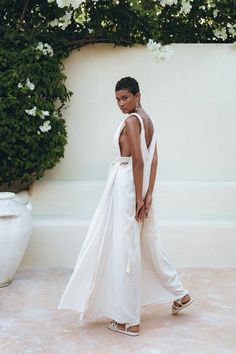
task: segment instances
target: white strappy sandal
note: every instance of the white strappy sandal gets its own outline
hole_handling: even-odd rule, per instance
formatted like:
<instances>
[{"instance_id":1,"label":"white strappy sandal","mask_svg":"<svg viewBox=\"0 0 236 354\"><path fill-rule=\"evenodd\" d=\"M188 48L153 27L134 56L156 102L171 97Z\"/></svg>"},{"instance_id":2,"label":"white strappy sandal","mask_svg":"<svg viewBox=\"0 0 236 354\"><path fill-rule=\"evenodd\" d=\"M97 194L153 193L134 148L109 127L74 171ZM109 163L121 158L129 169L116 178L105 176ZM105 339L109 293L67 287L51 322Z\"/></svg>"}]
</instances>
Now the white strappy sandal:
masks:
<instances>
[{"instance_id":1,"label":"white strappy sandal","mask_svg":"<svg viewBox=\"0 0 236 354\"><path fill-rule=\"evenodd\" d=\"M189 300L183 303L181 300L183 299L180 299L174 301L180 306L173 305L175 304L173 302L172 309L172 315L175 315L176 314L184 308L190 305L193 301L193 300L191 297Z\"/></svg>"},{"instance_id":2,"label":"white strappy sandal","mask_svg":"<svg viewBox=\"0 0 236 354\"><path fill-rule=\"evenodd\" d=\"M119 329L118 326L119 323L114 320L113 320L108 324L108 328L116 332L118 332L132 336L136 336L140 334L140 330L139 332L134 332L128 331L128 327L129 328L135 325L139 325L139 323L126 323L125 325L125 329L123 330Z\"/></svg>"}]
</instances>

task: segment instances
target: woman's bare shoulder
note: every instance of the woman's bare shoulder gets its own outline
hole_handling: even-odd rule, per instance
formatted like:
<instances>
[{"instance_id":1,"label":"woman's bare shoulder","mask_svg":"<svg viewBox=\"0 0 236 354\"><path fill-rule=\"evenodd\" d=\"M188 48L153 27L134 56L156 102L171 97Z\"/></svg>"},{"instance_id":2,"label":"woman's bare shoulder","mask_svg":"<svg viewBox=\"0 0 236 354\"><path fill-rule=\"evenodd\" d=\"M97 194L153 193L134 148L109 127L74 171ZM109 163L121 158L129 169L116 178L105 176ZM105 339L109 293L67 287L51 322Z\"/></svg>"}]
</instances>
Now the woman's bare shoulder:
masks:
<instances>
[{"instance_id":1,"label":"woman's bare shoulder","mask_svg":"<svg viewBox=\"0 0 236 354\"><path fill-rule=\"evenodd\" d=\"M133 129L131 128L136 128L137 130L137 128L141 129L141 124L137 116L133 114L130 114L125 120L124 122L127 127Z\"/></svg>"}]
</instances>

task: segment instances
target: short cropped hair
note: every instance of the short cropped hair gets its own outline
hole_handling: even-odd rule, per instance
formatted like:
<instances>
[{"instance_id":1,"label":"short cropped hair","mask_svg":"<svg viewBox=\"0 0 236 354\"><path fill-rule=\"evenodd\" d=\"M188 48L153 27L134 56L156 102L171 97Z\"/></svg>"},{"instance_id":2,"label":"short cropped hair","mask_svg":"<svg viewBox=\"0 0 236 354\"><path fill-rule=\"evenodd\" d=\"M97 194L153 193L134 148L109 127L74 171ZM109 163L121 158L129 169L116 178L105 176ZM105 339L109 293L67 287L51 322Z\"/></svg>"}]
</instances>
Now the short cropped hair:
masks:
<instances>
[{"instance_id":1,"label":"short cropped hair","mask_svg":"<svg viewBox=\"0 0 236 354\"><path fill-rule=\"evenodd\" d=\"M139 88L139 84L138 83L134 78L130 77L125 77L121 79L117 82L117 83L115 87L115 91L123 90L127 90L126 89L134 95L138 92L140 92Z\"/></svg>"}]
</instances>

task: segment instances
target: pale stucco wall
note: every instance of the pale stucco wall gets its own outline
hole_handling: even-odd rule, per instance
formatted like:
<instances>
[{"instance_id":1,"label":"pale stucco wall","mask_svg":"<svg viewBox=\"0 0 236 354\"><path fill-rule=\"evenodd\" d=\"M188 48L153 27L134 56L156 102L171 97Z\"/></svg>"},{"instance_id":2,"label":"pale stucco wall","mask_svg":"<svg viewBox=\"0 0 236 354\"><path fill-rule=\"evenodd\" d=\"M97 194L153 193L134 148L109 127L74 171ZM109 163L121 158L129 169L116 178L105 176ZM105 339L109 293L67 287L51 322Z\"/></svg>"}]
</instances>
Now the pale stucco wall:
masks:
<instances>
[{"instance_id":1,"label":"pale stucco wall","mask_svg":"<svg viewBox=\"0 0 236 354\"><path fill-rule=\"evenodd\" d=\"M133 76L139 81L142 95L143 106L155 122L158 132L159 165L157 179L163 181L167 180L184 181L231 181L236 179L236 141L235 137L236 127L236 50L229 44L172 44L174 55L168 60L157 64L143 45L132 48L115 47L107 44L98 44L84 47L79 51L75 51L64 61L67 78L67 87L74 92L69 107L65 112L69 141L65 153L65 158L52 170L45 174L44 180L102 180L106 178L109 164L113 156L112 138L115 130L120 121L122 114L117 107L114 95L114 87L117 80L124 76Z\"/></svg>"},{"instance_id":2,"label":"pale stucco wall","mask_svg":"<svg viewBox=\"0 0 236 354\"><path fill-rule=\"evenodd\" d=\"M115 48L111 45L92 45L73 52L65 62L65 72L68 77L67 87L74 92L69 109L65 111L69 141L66 147L65 158L52 171L48 171L44 178L34 183L29 196L33 206L33 231L30 243L21 265L73 266L87 231L92 216L103 190L110 162L114 153L112 142L114 132L123 117L116 105L114 94L114 87L117 80L126 75L134 76L140 83L143 105L155 122L158 133L159 162L158 166L156 195L158 207L157 217L164 247L170 257L176 265L187 266L236 266L236 258L236 161L235 157L236 147L236 107L235 103L236 81L236 51L230 44L173 44L174 55L167 61L157 64L144 47L140 46L133 48Z\"/></svg>"}]
</instances>

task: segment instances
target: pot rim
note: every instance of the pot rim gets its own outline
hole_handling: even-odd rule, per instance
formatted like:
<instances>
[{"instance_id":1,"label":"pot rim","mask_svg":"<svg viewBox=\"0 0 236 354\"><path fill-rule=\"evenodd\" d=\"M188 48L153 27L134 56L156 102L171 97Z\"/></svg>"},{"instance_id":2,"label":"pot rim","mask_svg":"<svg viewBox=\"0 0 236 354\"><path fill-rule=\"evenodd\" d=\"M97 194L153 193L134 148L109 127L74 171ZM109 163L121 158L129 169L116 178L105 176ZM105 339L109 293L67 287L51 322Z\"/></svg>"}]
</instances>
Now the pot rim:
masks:
<instances>
[{"instance_id":1,"label":"pot rim","mask_svg":"<svg viewBox=\"0 0 236 354\"><path fill-rule=\"evenodd\" d=\"M15 197L15 193L13 192L0 192L0 200L9 199L11 199Z\"/></svg>"}]
</instances>

